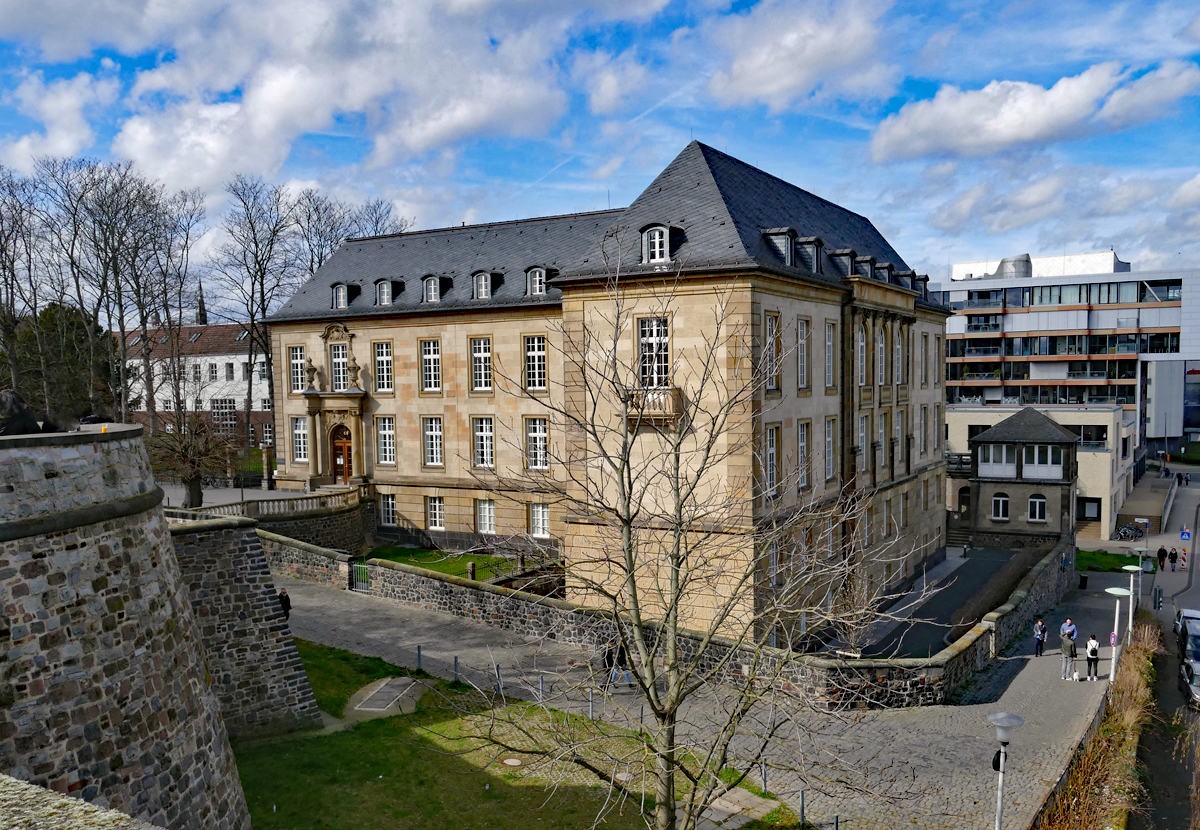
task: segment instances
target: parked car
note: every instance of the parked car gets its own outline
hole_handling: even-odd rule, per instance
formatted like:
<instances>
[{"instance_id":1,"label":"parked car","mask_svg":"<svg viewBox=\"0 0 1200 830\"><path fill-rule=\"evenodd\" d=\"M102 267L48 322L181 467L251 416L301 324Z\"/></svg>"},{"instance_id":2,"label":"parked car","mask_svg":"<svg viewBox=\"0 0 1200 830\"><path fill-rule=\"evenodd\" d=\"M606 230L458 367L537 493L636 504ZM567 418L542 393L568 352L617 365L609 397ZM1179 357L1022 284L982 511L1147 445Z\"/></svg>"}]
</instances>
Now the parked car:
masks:
<instances>
[{"instance_id":1,"label":"parked car","mask_svg":"<svg viewBox=\"0 0 1200 830\"><path fill-rule=\"evenodd\" d=\"M1189 705L1200 707L1200 664L1192 661L1185 661L1180 665L1179 678L1179 690L1184 693L1185 700Z\"/></svg>"},{"instance_id":2,"label":"parked car","mask_svg":"<svg viewBox=\"0 0 1200 830\"><path fill-rule=\"evenodd\" d=\"M1188 619L1182 619L1178 638L1179 653L1182 661L1195 661L1200 662L1200 620Z\"/></svg>"},{"instance_id":3,"label":"parked car","mask_svg":"<svg viewBox=\"0 0 1200 830\"><path fill-rule=\"evenodd\" d=\"M1200 610L1189 609L1185 608L1177 608L1174 618L1172 628L1173 633L1178 634L1180 629L1181 620L1186 619L1195 619L1200 620Z\"/></svg>"}]
</instances>

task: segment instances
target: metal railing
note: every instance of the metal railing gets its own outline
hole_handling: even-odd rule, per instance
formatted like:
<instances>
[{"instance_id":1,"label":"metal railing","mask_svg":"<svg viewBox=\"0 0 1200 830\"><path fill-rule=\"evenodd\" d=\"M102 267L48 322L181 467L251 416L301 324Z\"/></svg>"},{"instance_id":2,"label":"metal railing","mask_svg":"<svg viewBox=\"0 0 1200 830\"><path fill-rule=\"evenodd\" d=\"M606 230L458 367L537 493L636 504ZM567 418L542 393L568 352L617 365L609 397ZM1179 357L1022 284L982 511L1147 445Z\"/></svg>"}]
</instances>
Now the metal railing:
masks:
<instances>
[{"instance_id":1,"label":"metal railing","mask_svg":"<svg viewBox=\"0 0 1200 830\"><path fill-rule=\"evenodd\" d=\"M969 474L971 467L971 457L970 453L951 453L947 452L945 456L947 464L947 474Z\"/></svg>"},{"instance_id":2,"label":"metal railing","mask_svg":"<svg viewBox=\"0 0 1200 830\"><path fill-rule=\"evenodd\" d=\"M969 299L966 301L965 308L970 309L980 309L1003 308L1005 303L1002 298L988 299L976 298L978 299Z\"/></svg>"},{"instance_id":3,"label":"metal railing","mask_svg":"<svg viewBox=\"0 0 1200 830\"><path fill-rule=\"evenodd\" d=\"M999 356L1001 353L1001 348L998 346L990 347L967 347L965 350L965 356L969 357L988 356Z\"/></svg>"},{"instance_id":4,"label":"metal railing","mask_svg":"<svg viewBox=\"0 0 1200 830\"><path fill-rule=\"evenodd\" d=\"M962 378L964 380L997 380L1001 379L1000 371L991 371L987 372L967 372L963 373Z\"/></svg>"},{"instance_id":5,"label":"metal railing","mask_svg":"<svg viewBox=\"0 0 1200 830\"><path fill-rule=\"evenodd\" d=\"M1077 442L1078 449L1082 451L1108 451L1108 441L1089 441L1081 440Z\"/></svg>"},{"instance_id":6,"label":"metal railing","mask_svg":"<svg viewBox=\"0 0 1200 830\"><path fill-rule=\"evenodd\" d=\"M295 497L255 500L204 506L196 510L187 510L171 507L166 518L180 521L227 516L240 516L254 518L269 516L283 516L316 510L351 507L360 503L360 492L358 488L341 492L304 495Z\"/></svg>"},{"instance_id":7,"label":"metal railing","mask_svg":"<svg viewBox=\"0 0 1200 830\"><path fill-rule=\"evenodd\" d=\"M679 387L663 387L659 388L637 388L629 389L629 412L628 416L630 420L639 419L650 421L674 420L682 414L682 395Z\"/></svg>"},{"instance_id":8,"label":"metal railing","mask_svg":"<svg viewBox=\"0 0 1200 830\"><path fill-rule=\"evenodd\" d=\"M968 323L966 326L966 331L974 333L979 332L1002 332L1002 323L990 323L974 324Z\"/></svg>"},{"instance_id":9,"label":"metal railing","mask_svg":"<svg viewBox=\"0 0 1200 830\"><path fill-rule=\"evenodd\" d=\"M1068 379L1090 379L1105 380L1109 378L1108 372L1100 370L1087 370L1085 371L1068 371L1067 375Z\"/></svg>"}]
</instances>

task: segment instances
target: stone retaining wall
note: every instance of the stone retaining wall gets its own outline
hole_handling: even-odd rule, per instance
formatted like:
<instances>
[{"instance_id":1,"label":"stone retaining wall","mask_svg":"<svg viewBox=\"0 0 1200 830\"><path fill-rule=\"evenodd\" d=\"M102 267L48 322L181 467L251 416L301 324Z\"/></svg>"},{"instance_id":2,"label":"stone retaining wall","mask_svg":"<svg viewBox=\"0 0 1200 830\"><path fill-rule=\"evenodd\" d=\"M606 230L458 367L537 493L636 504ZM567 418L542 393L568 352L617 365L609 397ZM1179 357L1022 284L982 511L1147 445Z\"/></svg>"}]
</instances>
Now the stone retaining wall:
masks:
<instances>
[{"instance_id":1,"label":"stone retaining wall","mask_svg":"<svg viewBox=\"0 0 1200 830\"><path fill-rule=\"evenodd\" d=\"M362 504L355 504L345 507L313 510L280 517L270 516L259 517L260 527L272 533L321 547L345 550L357 554L363 549L366 533Z\"/></svg>"},{"instance_id":2,"label":"stone retaining wall","mask_svg":"<svg viewBox=\"0 0 1200 830\"><path fill-rule=\"evenodd\" d=\"M144 823L116 811L99 808L82 801L22 782L0 773L0 816L3 820L1 826L7 830L162 830L162 828Z\"/></svg>"},{"instance_id":3,"label":"stone retaining wall","mask_svg":"<svg viewBox=\"0 0 1200 830\"><path fill-rule=\"evenodd\" d=\"M975 672L983 667L1032 619L1059 599L1074 576L1074 539L1066 539L1034 566L1003 605L987 615L975 627L932 658L846 660L815 657L766 648L752 651L720 639L713 640L704 655L702 668L707 670L723 664L723 679L733 681L749 676L770 678L776 685L808 691L835 708L866 707L900 707L943 704ZM613 624L598 611L562 601L382 560L366 561L369 584L367 593L414 607L463 617L529 637L543 637L594 648L614 636ZM274 569L276 563L298 577L346 588L350 571L357 559L276 537L267 552ZM679 643L685 657L695 653L699 636L689 633Z\"/></svg>"},{"instance_id":4,"label":"stone retaining wall","mask_svg":"<svg viewBox=\"0 0 1200 830\"><path fill-rule=\"evenodd\" d=\"M276 575L285 574L308 581L347 590L350 586L352 564L359 559L353 556L293 539L265 530L260 526L257 533L271 572Z\"/></svg>"},{"instance_id":5,"label":"stone retaining wall","mask_svg":"<svg viewBox=\"0 0 1200 830\"><path fill-rule=\"evenodd\" d=\"M221 715L230 736L246 736L278 733L322 725L321 717L306 674L279 605L276 588L252 519L230 517L207 521L170 525L175 551L199 627L213 686L221 705Z\"/></svg>"}]
</instances>

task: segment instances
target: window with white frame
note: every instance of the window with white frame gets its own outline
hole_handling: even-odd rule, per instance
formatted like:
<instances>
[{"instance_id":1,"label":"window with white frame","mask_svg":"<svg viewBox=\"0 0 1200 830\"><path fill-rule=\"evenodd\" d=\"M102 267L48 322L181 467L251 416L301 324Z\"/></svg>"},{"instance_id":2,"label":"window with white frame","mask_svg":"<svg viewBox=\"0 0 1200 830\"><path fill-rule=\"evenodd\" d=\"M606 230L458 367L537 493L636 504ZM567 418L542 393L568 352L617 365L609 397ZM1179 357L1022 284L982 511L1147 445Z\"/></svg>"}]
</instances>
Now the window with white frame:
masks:
<instances>
[{"instance_id":1,"label":"window with white frame","mask_svg":"<svg viewBox=\"0 0 1200 830\"><path fill-rule=\"evenodd\" d=\"M808 320L798 320L797 325L797 388L804 389L809 386L809 351L808 347L809 325Z\"/></svg>"},{"instance_id":2,"label":"window with white frame","mask_svg":"<svg viewBox=\"0 0 1200 830\"><path fill-rule=\"evenodd\" d=\"M1063 475L1063 447L1054 445L1025 445L1024 450L1024 461L1022 471L1022 478L1045 479L1061 479Z\"/></svg>"},{"instance_id":3,"label":"window with white frame","mask_svg":"<svg viewBox=\"0 0 1200 830\"><path fill-rule=\"evenodd\" d=\"M545 389L547 385L547 368L546 337L543 335L525 336L525 381L526 389L535 390Z\"/></svg>"},{"instance_id":4,"label":"window with white frame","mask_svg":"<svg viewBox=\"0 0 1200 830\"><path fill-rule=\"evenodd\" d=\"M376 284L376 304L380 306L387 306L392 304L392 285L390 281L381 281Z\"/></svg>"},{"instance_id":5,"label":"window with white frame","mask_svg":"<svg viewBox=\"0 0 1200 830\"><path fill-rule=\"evenodd\" d=\"M170 399L164 398L159 401L159 411L164 413L168 413L173 409Z\"/></svg>"},{"instance_id":6,"label":"window with white frame","mask_svg":"<svg viewBox=\"0 0 1200 830\"><path fill-rule=\"evenodd\" d=\"M922 337L921 364L921 383L924 385L928 384L929 341L929 336L926 332Z\"/></svg>"},{"instance_id":7,"label":"window with white frame","mask_svg":"<svg viewBox=\"0 0 1200 830\"><path fill-rule=\"evenodd\" d=\"M876 416L877 420L877 441L882 460L886 460L887 430L887 419L888 417L886 412L881 412Z\"/></svg>"},{"instance_id":8,"label":"window with white frame","mask_svg":"<svg viewBox=\"0 0 1200 830\"><path fill-rule=\"evenodd\" d=\"M476 531L481 534L493 534L496 532L495 527L495 500L475 500L476 527Z\"/></svg>"},{"instance_id":9,"label":"window with white frame","mask_svg":"<svg viewBox=\"0 0 1200 830\"><path fill-rule=\"evenodd\" d=\"M256 366L259 380L268 380L268 374L266 361L257 361Z\"/></svg>"},{"instance_id":10,"label":"window with white frame","mask_svg":"<svg viewBox=\"0 0 1200 830\"><path fill-rule=\"evenodd\" d=\"M858 386L865 386L867 383L867 330L864 323L859 329L858 333L857 356L857 364Z\"/></svg>"},{"instance_id":11,"label":"window with white frame","mask_svg":"<svg viewBox=\"0 0 1200 830\"><path fill-rule=\"evenodd\" d=\"M261 398L261 411L271 411L272 407L270 398Z\"/></svg>"},{"instance_id":12,"label":"window with white frame","mask_svg":"<svg viewBox=\"0 0 1200 830\"><path fill-rule=\"evenodd\" d=\"M526 464L531 469L545 469L549 466L548 457L548 424L546 418L526 418L525 422L526 432Z\"/></svg>"},{"instance_id":13,"label":"window with white frame","mask_svg":"<svg viewBox=\"0 0 1200 830\"><path fill-rule=\"evenodd\" d=\"M249 362L242 362L241 380L245 381L249 380L250 370L250 366Z\"/></svg>"},{"instance_id":14,"label":"window with white frame","mask_svg":"<svg viewBox=\"0 0 1200 830\"><path fill-rule=\"evenodd\" d=\"M265 422L262 426L262 430L263 436L262 443L267 446L273 445L273 423L269 422Z\"/></svg>"},{"instance_id":15,"label":"window with white frame","mask_svg":"<svg viewBox=\"0 0 1200 830\"><path fill-rule=\"evenodd\" d=\"M639 356L640 378L642 388L664 388L670 385L669 376L670 372L669 351L668 318L663 317L638 319L639 341Z\"/></svg>"},{"instance_id":16,"label":"window with white frame","mask_svg":"<svg viewBox=\"0 0 1200 830\"><path fill-rule=\"evenodd\" d=\"M529 531L531 536L538 537L548 537L550 534L549 517L549 504L534 503L529 505Z\"/></svg>"},{"instance_id":17,"label":"window with white frame","mask_svg":"<svg viewBox=\"0 0 1200 830\"><path fill-rule=\"evenodd\" d=\"M396 511L396 498L394 494L380 494L379 509L380 514L379 519L380 524L384 526L395 526L397 522Z\"/></svg>"},{"instance_id":18,"label":"window with white frame","mask_svg":"<svg viewBox=\"0 0 1200 830\"><path fill-rule=\"evenodd\" d=\"M201 383L202 375L201 365L195 362L192 366L192 381L195 385ZM300 352L301 376L300 382L301 387L292 391L302 391L303 381L303 350L301 347ZM296 382L293 377L293 384Z\"/></svg>"},{"instance_id":19,"label":"window with white frame","mask_svg":"<svg viewBox=\"0 0 1200 830\"><path fill-rule=\"evenodd\" d=\"M546 271L542 268L532 268L527 274L527 294L531 296L539 296L546 294Z\"/></svg>"},{"instance_id":20,"label":"window with white frame","mask_svg":"<svg viewBox=\"0 0 1200 830\"><path fill-rule=\"evenodd\" d=\"M436 277L427 277L423 280L422 287L422 296L423 302L434 303L440 301L440 280Z\"/></svg>"},{"instance_id":21,"label":"window with white frame","mask_svg":"<svg viewBox=\"0 0 1200 830\"><path fill-rule=\"evenodd\" d=\"M992 506L991 519L996 520L1007 521L1009 518L1009 499L1006 493L995 493L992 498Z\"/></svg>"},{"instance_id":22,"label":"window with white frame","mask_svg":"<svg viewBox=\"0 0 1200 830\"><path fill-rule=\"evenodd\" d=\"M225 381L232 381L235 379L234 366L234 362L225 362Z\"/></svg>"},{"instance_id":23,"label":"window with white frame","mask_svg":"<svg viewBox=\"0 0 1200 830\"><path fill-rule=\"evenodd\" d=\"M348 305L348 289L346 285L333 285L333 307L336 309L345 309Z\"/></svg>"},{"instance_id":24,"label":"window with white frame","mask_svg":"<svg viewBox=\"0 0 1200 830\"><path fill-rule=\"evenodd\" d=\"M444 497L438 496L426 497L426 524L428 530L445 530L445 510Z\"/></svg>"},{"instance_id":25,"label":"window with white frame","mask_svg":"<svg viewBox=\"0 0 1200 830\"><path fill-rule=\"evenodd\" d=\"M982 477L995 477L1012 478L1016 476L1016 465L1017 455L1015 446L1007 444L982 444L977 447L978 465L978 474Z\"/></svg>"},{"instance_id":26,"label":"window with white frame","mask_svg":"<svg viewBox=\"0 0 1200 830\"><path fill-rule=\"evenodd\" d=\"M900 326L896 326L893 359L893 382L896 384L901 384L905 382L904 373L904 361L903 334Z\"/></svg>"},{"instance_id":27,"label":"window with white frame","mask_svg":"<svg viewBox=\"0 0 1200 830\"><path fill-rule=\"evenodd\" d=\"M473 418L473 463L475 467L490 468L494 467L494 423L492 417Z\"/></svg>"},{"instance_id":28,"label":"window with white frame","mask_svg":"<svg viewBox=\"0 0 1200 830\"><path fill-rule=\"evenodd\" d=\"M894 434L896 459L897 463L902 463L905 453L905 438L904 440L905 412L899 409L895 414L894 419Z\"/></svg>"},{"instance_id":29,"label":"window with white frame","mask_svg":"<svg viewBox=\"0 0 1200 830\"><path fill-rule=\"evenodd\" d=\"M376 392L393 392L393 362L392 345L390 341L383 341L374 343L375 375L375 384Z\"/></svg>"},{"instance_id":30,"label":"window with white frame","mask_svg":"<svg viewBox=\"0 0 1200 830\"><path fill-rule=\"evenodd\" d=\"M776 391L780 389L781 383L780 375L781 337L779 315L769 314L765 318L765 327L763 349L764 373L766 377L766 390L771 391Z\"/></svg>"},{"instance_id":31,"label":"window with white frame","mask_svg":"<svg viewBox=\"0 0 1200 830\"><path fill-rule=\"evenodd\" d=\"M1046 510L1047 500L1042 494L1032 494L1028 501L1028 520L1031 522L1046 522Z\"/></svg>"},{"instance_id":32,"label":"window with white frame","mask_svg":"<svg viewBox=\"0 0 1200 830\"><path fill-rule=\"evenodd\" d=\"M218 380L218 368L216 363L208 363L208 378L210 382L214 382Z\"/></svg>"},{"instance_id":33,"label":"window with white frame","mask_svg":"<svg viewBox=\"0 0 1200 830\"><path fill-rule=\"evenodd\" d=\"M211 404L212 418L218 434L223 435L231 435L235 432L237 416L236 412L237 406L236 399L228 398L213 398Z\"/></svg>"},{"instance_id":34,"label":"window with white frame","mask_svg":"<svg viewBox=\"0 0 1200 830\"><path fill-rule=\"evenodd\" d=\"M825 479L829 480L834 477L836 468L835 446L836 426L837 423L835 418L826 419L825 426Z\"/></svg>"},{"instance_id":35,"label":"window with white frame","mask_svg":"<svg viewBox=\"0 0 1200 830\"><path fill-rule=\"evenodd\" d=\"M869 450L869 420L867 415L860 415L858 429L858 468L864 471L867 467L867 454Z\"/></svg>"},{"instance_id":36,"label":"window with white frame","mask_svg":"<svg viewBox=\"0 0 1200 830\"><path fill-rule=\"evenodd\" d=\"M391 416L377 416L376 420L376 442L378 463L385 464L394 464L396 460L395 449L395 419Z\"/></svg>"},{"instance_id":37,"label":"window with white frame","mask_svg":"<svg viewBox=\"0 0 1200 830\"><path fill-rule=\"evenodd\" d=\"M473 278L474 299L489 299L491 295L491 275L488 273L477 273Z\"/></svg>"},{"instance_id":38,"label":"window with white frame","mask_svg":"<svg viewBox=\"0 0 1200 830\"><path fill-rule=\"evenodd\" d=\"M292 418L292 456L294 461L305 462L308 460L308 443L307 420L306 416L298 418Z\"/></svg>"},{"instance_id":39,"label":"window with white frame","mask_svg":"<svg viewBox=\"0 0 1200 830\"><path fill-rule=\"evenodd\" d=\"M193 411L198 412L203 411L203 403L201 398L198 397L193 400Z\"/></svg>"},{"instance_id":40,"label":"window with white frame","mask_svg":"<svg viewBox=\"0 0 1200 830\"><path fill-rule=\"evenodd\" d=\"M887 382L887 377L886 338L884 329L881 325L877 333L876 342L876 354L875 356L876 364L877 385L883 385Z\"/></svg>"},{"instance_id":41,"label":"window with white frame","mask_svg":"<svg viewBox=\"0 0 1200 830\"><path fill-rule=\"evenodd\" d=\"M780 464L780 436L781 428L778 424L766 427L764 437L764 458L763 462L765 482L765 489L767 497L773 497L779 494Z\"/></svg>"},{"instance_id":42,"label":"window with white frame","mask_svg":"<svg viewBox=\"0 0 1200 830\"><path fill-rule=\"evenodd\" d=\"M645 233L645 261L650 263L663 262L667 261L669 257L668 246L668 237L667 230L661 226L648 229Z\"/></svg>"},{"instance_id":43,"label":"window with white frame","mask_svg":"<svg viewBox=\"0 0 1200 830\"><path fill-rule=\"evenodd\" d=\"M422 392L437 392L441 390L441 374L440 341L434 340L420 341Z\"/></svg>"},{"instance_id":44,"label":"window with white frame","mask_svg":"<svg viewBox=\"0 0 1200 830\"><path fill-rule=\"evenodd\" d=\"M487 391L492 389L491 343L490 338L472 338L470 341L472 373L472 391Z\"/></svg>"},{"instance_id":45,"label":"window with white frame","mask_svg":"<svg viewBox=\"0 0 1200 830\"><path fill-rule=\"evenodd\" d=\"M346 390L348 386L348 369L347 348L346 344L330 344L330 352L332 391L336 392Z\"/></svg>"},{"instance_id":46,"label":"window with white frame","mask_svg":"<svg viewBox=\"0 0 1200 830\"><path fill-rule=\"evenodd\" d=\"M798 476L798 487L803 488L809 487L809 469L810 423L801 421L798 425L797 438L797 454L799 467Z\"/></svg>"},{"instance_id":47,"label":"window with white frame","mask_svg":"<svg viewBox=\"0 0 1200 830\"><path fill-rule=\"evenodd\" d=\"M836 386L835 378L837 346L836 345L836 324L827 322L825 325L825 385L827 388Z\"/></svg>"},{"instance_id":48,"label":"window with white frame","mask_svg":"<svg viewBox=\"0 0 1200 830\"><path fill-rule=\"evenodd\" d=\"M291 392L302 392L305 387L305 359L304 348L299 346L289 347L290 385Z\"/></svg>"},{"instance_id":49,"label":"window with white frame","mask_svg":"<svg viewBox=\"0 0 1200 830\"><path fill-rule=\"evenodd\" d=\"M443 434L441 417L424 417L422 421L423 447L423 465L428 466L443 466Z\"/></svg>"}]
</instances>

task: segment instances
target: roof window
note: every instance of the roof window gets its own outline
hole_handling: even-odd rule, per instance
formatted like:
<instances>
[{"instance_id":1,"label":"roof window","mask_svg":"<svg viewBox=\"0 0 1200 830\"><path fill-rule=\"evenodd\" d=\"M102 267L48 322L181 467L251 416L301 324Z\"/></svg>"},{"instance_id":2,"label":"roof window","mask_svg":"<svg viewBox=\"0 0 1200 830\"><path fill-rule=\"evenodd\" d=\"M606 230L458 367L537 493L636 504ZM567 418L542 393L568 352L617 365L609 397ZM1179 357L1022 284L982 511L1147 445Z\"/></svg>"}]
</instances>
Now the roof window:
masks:
<instances>
[{"instance_id":1,"label":"roof window","mask_svg":"<svg viewBox=\"0 0 1200 830\"><path fill-rule=\"evenodd\" d=\"M387 306L392 304L392 286L391 282L387 280L376 282L376 305L381 306Z\"/></svg>"},{"instance_id":2,"label":"roof window","mask_svg":"<svg viewBox=\"0 0 1200 830\"><path fill-rule=\"evenodd\" d=\"M481 300L491 298L491 274L484 272L474 274L473 281L474 299Z\"/></svg>"},{"instance_id":3,"label":"roof window","mask_svg":"<svg viewBox=\"0 0 1200 830\"><path fill-rule=\"evenodd\" d=\"M140 335L135 336L130 343L130 346L135 346L139 344L142 340L142 336Z\"/></svg>"},{"instance_id":4,"label":"roof window","mask_svg":"<svg viewBox=\"0 0 1200 830\"><path fill-rule=\"evenodd\" d=\"M531 296L538 296L546 294L546 274L545 269L539 267L530 269L527 275L527 294Z\"/></svg>"},{"instance_id":5,"label":"roof window","mask_svg":"<svg viewBox=\"0 0 1200 830\"><path fill-rule=\"evenodd\" d=\"M439 278L433 276L429 276L423 279L423 302L430 302L428 303L440 302L441 296Z\"/></svg>"},{"instance_id":6,"label":"roof window","mask_svg":"<svg viewBox=\"0 0 1200 830\"><path fill-rule=\"evenodd\" d=\"M345 309L348 305L348 293L347 286L342 284L333 285L333 307L336 309Z\"/></svg>"},{"instance_id":7,"label":"roof window","mask_svg":"<svg viewBox=\"0 0 1200 830\"><path fill-rule=\"evenodd\" d=\"M194 343L199 340L202 335L202 332L198 331L191 334L188 339L188 343Z\"/></svg>"},{"instance_id":8,"label":"roof window","mask_svg":"<svg viewBox=\"0 0 1200 830\"><path fill-rule=\"evenodd\" d=\"M244 329L240 331L236 337L236 341L241 341L245 339L248 335L248 330Z\"/></svg>"},{"instance_id":9,"label":"roof window","mask_svg":"<svg viewBox=\"0 0 1200 830\"><path fill-rule=\"evenodd\" d=\"M666 227L656 226L646 230L643 235L644 244L643 249L643 260L648 263L660 263L669 261L668 233Z\"/></svg>"}]
</instances>

